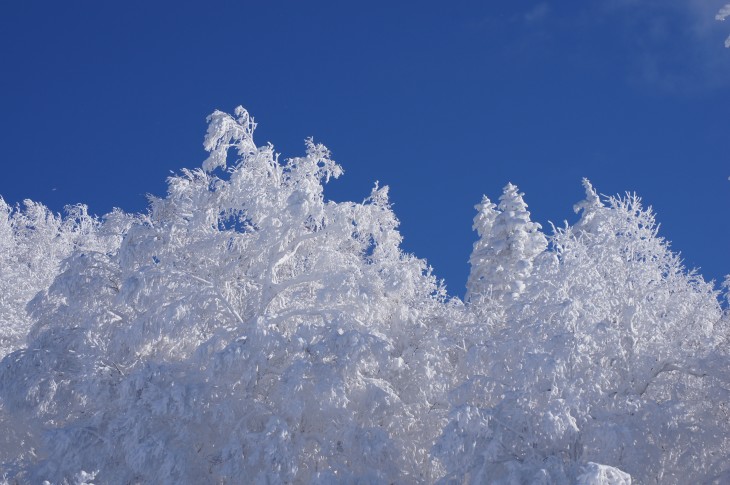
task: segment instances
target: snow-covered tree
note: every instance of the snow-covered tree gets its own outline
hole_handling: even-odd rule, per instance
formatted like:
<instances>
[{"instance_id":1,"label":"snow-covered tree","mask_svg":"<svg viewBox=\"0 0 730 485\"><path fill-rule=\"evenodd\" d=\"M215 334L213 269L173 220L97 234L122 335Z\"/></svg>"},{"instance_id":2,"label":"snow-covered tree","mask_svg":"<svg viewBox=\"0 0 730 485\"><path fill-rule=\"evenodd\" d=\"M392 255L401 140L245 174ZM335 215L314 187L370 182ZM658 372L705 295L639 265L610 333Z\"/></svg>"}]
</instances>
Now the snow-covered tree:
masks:
<instances>
[{"instance_id":1,"label":"snow-covered tree","mask_svg":"<svg viewBox=\"0 0 730 485\"><path fill-rule=\"evenodd\" d=\"M727 352L720 347L723 336L718 324L721 313L713 286L682 267L679 258L658 235L652 212L642 208L638 197L609 198L605 207L586 180L587 199L576 207L584 213L577 225L558 231L552 241L558 261L537 265L531 285L522 296L524 303L512 316L505 331L484 340L478 354L490 359L483 374L470 377L452 393L452 419L435 449L446 465L448 476L473 483L574 483L592 462L618 468L642 483L706 483L727 480L730 437L727 409Z\"/></svg>"},{"instance_id":2,"label":"snow-covered tree","mask_svg":"<svg viewBox=\"0 0 730 485\"><path fill-rule=\"evenodd\" d=\"M530 215L523 197L516 186L510 183L504 189L497 209L486 196L478 206L473 228L478 232L479 240L475 243L470 260L471 270L468 281L466 299L478 313L485 315L508 306L524 292L527 280L530 276L535 258L547 248L547 240L540 230L542 226L530 220Z\"/></svg>"},{"instance_id":3,"label":"snow-covered tree","mask_svg":"<svg viewBox=\"0 0 730 485\"><path fill-rule=\"evenodd\" d=\"M441 473L428 454L445 416L444 357L435 344L442 321L443 293L423 261L401 252L397 221L389 206L386 188L377 187L363 203L325 202L322 183L342 174L325 147L308 140L306 156L280 163L271 146L257 147L253 142L254 121L239 107L235 116L214 112L204 146L212 153L201 170L186 170L170 179L167 197L152 200L150 213L135 217L114 252L76 252L66 261L63 273L29 306L36 323L27 348L7 356L0 371L0 394L8 412L38 440L37 461L15 463L20 478L30 481L71 479L78 471L96 471L101 483L134 482L178 483L237 482L244 476L254 483L370 480L402 483L432 481ZM239 155L230 168L226 156L231 148Z\"/></svg>"},{"instance_id":4,"label":"snow-covered tree","mask_svg":"<svg viewBox=\"0 0 730 485\"><path fill-rule=\"evenodd\" d=\"M95 247L96 243L93 236L97 222L88 215L86 207L82 205L67 207L65 218L53 213L40 203L24 200L23 208L10 206L0 197L0 329L0 358L21 346L32 325L25 308L29 301L41 290L47 288L59 272L61 261L71 254L73 250L82 247Z\"/></svg>"},{"instance_id":5,"label":"snow-covered tree","mask_svg":"<svg viewBox=\"0 0 730 485\"><path fill-rule=\"evenodd\" d=\"M478 240L474 243L469 262L471 269L466 286L467 290L465 297L466 302L478 299L482 299L489 295L491 290L489 279L490 260L494 258L491 238L494 223L499 213L496 205L484 194L481 203L473 207L478 211L473 220L472 229L477 232Z\"/></svg>"}]
</instances>

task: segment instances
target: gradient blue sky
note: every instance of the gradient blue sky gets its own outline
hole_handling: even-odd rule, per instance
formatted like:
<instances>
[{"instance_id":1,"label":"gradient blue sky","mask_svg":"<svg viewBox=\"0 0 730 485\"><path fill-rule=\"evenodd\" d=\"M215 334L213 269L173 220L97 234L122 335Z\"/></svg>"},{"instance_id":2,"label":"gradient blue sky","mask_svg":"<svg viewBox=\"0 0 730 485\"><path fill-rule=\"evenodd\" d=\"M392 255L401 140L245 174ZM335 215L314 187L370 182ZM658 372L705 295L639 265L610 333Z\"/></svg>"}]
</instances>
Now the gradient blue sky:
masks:
<instances>
[{"instance_id":1,"label":"gradient blue sky","mask_svg":"<svg viewBox=\"0 0 730 485\"><path fill-rule=\"evenodd\" d=\"M329 199L363 200L375 180L390 186L394 208L401 221L405 249L429 260L452 294L463 295L472 243L473 207L484 193L496 200L509 180L524 191L534 219L543 224L577 220L571 206L582 198L581 177L588 177L602 194L635 191L657 211L663 234L691 267L699 267L706 277L720 279L730 271L730 181L730 50L723 47L730 25L713 19L723 0L592 0L473 2L249 2L239 1L163 2L29 1L0 4L0 194L11 204L31 197L59 211L67 203L85 202L98 215L117 206L129 211L145 210L147 193L162 195L170 171L199 166L205 156L202 147L206 116L215 109L230 111L243 104L258 121L257 143L272 142L284 157L302 155L307 135L328 146L346 174L326 188Z\"/></svg>"}]
</instances>

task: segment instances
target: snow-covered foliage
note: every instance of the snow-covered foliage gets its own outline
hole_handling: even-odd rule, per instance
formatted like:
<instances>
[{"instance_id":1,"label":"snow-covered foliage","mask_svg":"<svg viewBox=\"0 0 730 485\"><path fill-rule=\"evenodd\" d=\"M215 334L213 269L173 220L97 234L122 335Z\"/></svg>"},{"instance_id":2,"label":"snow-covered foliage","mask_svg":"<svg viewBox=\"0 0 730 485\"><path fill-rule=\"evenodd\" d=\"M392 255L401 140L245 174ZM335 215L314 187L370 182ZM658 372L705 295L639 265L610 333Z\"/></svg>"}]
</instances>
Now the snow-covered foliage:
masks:
<instances>
[{"instance_id":1,"label":"snow-covered foliage","mask_svg":"<svg viewBox=\"0 0 730 485\"><path fill-rule=\"evenodd\" d=\"M61 261L69 256L76 248L95 248L97 244L97 221L88 215L86 206L67 207L65 217L54 214L41 204L26 200L23 208L10 206L0 197L0 311L0 358L21 346L29 330L31 319L26 312L26 305L41 290L48 287L58 273Z\"/></svg>"},{"instance_id":2,"label":"snow-covered foliage","mask_svg":"<svg viewBox=\"0 0 730 485\"><path fill-rule=\"evenodd\" d=\"M606 207L586 180L587 199L575 207L583 213L576 226L558 230L552 239L552 257L540 259L520 303L508 309L505 327L483 329L470 352L486 362L472 367L484 369L452 393L452 419L437 448L451 465L450 473L473 483L489 481L509 483L516 475L525 482L574 483L586 461L609 464L631 474L639 483L686 483L691 480L706 484L726 475L730 433L727 402L727 352L722 346L725 334L719 326L722 313L712 286L682 268L679 258L658 235L652 212L642 208L638 197L608 198Z\"/></svg>"},{"instance_id":3,"label":"snow-covered foliage","mask_svg":"<svg viewBox=\"0 0 730 485\"><path fill-rule=\"evenodd\" d=\"M424 261L401 251L398 222L388 202L388 188L376 186L362 203L327 201L323 185L343 173L326 148L307 139L305 156L280 162L272 146L254 144L255 122L242 107L233 115L213 112L204 144L210 155L200 168L171 177L166 198L152 198L147 214L112 213L95 220L80 206L63 218L32 202L23 210L0 206L0 358L0 476L9 483L456 483L556 483L597 484L721 482L730 479L729 324L711 284L683 268L678 257L658 235L653 215L635 196L601 198L587 181L580 221L546 236L531 219L521 193L509 183L496 206L485 196L473 223L477 234L466 301L448 297Z\"/></svg>"}]
</instances>

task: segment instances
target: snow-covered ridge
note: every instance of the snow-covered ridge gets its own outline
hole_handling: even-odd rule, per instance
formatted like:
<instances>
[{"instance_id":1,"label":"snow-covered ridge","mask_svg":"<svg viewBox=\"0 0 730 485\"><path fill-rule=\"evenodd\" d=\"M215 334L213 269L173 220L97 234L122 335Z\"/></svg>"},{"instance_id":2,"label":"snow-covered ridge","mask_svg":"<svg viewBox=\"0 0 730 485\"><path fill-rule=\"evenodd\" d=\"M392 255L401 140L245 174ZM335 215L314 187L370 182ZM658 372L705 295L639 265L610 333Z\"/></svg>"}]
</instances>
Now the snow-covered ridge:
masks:
<instances>
[{"instance_id":1,"label":"snow-covered ridge","mask_svg":"<svg viewBox=\"0 0 730 485\"><path fill-rule=\"evenodd\" d=\"M281 162L271 145L254 144L255 122L242 107L232 115L217 111L211 115L204 146L211 154L201 167L170 177L167 197L151 200L147 214L110 213L98 220L76 206L64 218L31 201L23 209L0 204L0 478L9 483L262 483L554 483L563 484L708 483L730 481L728 322L711 284L686 269L657 233L653 214L635 196L602 198L586 180L586 199L576 205L581 221L546 234L532 220L519 188L509 183L496 206L486 196L478 207L466 303L448 296L423 260L401 251L398 221L388 202L388 188L376 186L362 203L326 201L322 187L343 172L324 146L307 139L305 156Z\"/></svg>"}]
</instances>

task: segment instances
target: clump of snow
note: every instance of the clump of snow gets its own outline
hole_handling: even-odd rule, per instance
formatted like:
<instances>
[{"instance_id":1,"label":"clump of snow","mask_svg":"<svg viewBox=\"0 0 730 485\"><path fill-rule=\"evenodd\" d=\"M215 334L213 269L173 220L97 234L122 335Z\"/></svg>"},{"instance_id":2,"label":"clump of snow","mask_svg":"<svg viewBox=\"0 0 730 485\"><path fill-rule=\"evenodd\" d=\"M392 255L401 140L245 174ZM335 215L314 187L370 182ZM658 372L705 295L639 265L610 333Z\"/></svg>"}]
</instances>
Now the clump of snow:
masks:
<instances>
[{"instance_id":1,"label":"clump of snow","mask_svg":"<svg viewBox=\"0 0 730 485\"><path fill-rule=\"evenodd\" d=\"M584 468L584 473L579 476L575 485L631 485L631 477L626 473L614 467L589 462Z\"/></svg>"}]
</instances>

